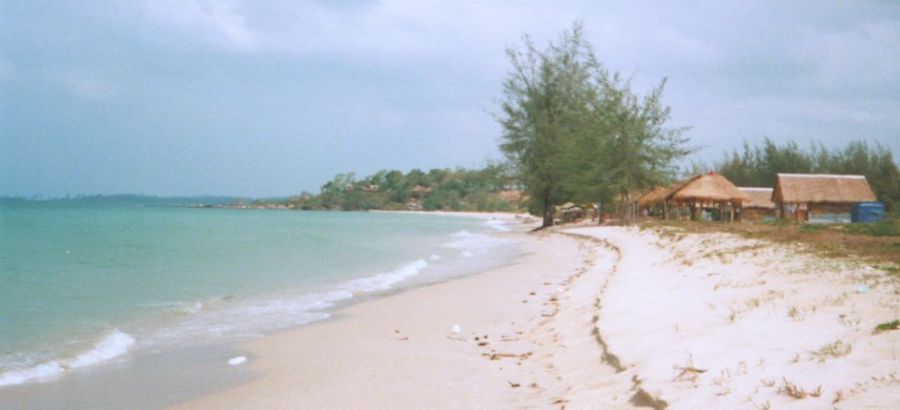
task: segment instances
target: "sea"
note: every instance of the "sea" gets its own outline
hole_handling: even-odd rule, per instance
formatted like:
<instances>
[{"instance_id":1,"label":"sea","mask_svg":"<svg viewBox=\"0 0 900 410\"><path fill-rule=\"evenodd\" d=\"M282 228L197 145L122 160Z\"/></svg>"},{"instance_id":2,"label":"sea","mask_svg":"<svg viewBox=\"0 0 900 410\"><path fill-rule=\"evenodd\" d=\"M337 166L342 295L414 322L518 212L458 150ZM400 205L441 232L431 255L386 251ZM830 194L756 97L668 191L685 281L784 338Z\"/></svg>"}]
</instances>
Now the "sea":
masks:
<instances>
[{"instance_id":1,"label":"sea","mask_svg":"<svg viewBox=\"0 0 900 410\"><path fill-rule=\"evenodd\" d=\"M27 202L0 206L0 396L9 386L56 382L72 375L153 353L202 349L206 346L250 340L271 332L327 319L339 306L508 264L519 252L504 222L482 218L405 213L306 211L149 206L103 206L61 203Z\"/></svg>"}]
</instances>

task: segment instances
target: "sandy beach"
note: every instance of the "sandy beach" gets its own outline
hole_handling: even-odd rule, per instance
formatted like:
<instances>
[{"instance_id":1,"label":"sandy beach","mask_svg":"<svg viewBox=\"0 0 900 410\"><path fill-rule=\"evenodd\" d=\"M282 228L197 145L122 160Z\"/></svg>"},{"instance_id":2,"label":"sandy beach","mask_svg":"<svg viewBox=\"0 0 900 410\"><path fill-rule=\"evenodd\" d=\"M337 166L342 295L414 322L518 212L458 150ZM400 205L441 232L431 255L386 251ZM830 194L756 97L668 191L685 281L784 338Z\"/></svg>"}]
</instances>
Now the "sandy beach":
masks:
<instances>
[{"instance_id":1,"label":"sandy beach","mask_svg":"<svg viewBox=\"0 0 900 410\"><path fill-rule=\"evenodd\" d=\"M900 362L897 358L900 331L873 332L875 324L896 319L900 311L896 277L854 261L816 258L799 250L722 234L686 234L629 228L585 227L532 234L514 233L528 254L513 265L352 305L338 311L333 319L259 339L241 346L249 359L245 365L257 375L252 381L184 403L177 408L636 408L895 408L900 401Z\"/></svg>"}]
</instances>

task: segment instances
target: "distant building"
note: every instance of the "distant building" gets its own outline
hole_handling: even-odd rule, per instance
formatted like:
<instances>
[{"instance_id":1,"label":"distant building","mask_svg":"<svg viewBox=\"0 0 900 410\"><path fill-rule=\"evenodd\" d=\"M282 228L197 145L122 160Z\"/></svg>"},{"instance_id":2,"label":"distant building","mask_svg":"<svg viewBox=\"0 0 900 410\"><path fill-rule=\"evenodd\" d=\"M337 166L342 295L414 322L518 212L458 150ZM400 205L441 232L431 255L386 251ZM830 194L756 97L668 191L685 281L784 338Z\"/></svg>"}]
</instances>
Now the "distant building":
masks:
<instances>
[{"instance_id":1,"label":"distant building","mask_svg":"<svg viewBox=\"0 0 900 410\"><path fill-rule=\"evenodd\" d=\"M689 218L693 220L704 219L731 221L735 219L735 210L740 209L744 201L748 201L749 197L726 178L716 173L712 172L704 175L698 175L666 187L658 187L640 196L636 201L637 208L646 214L671 219L678 219Z\"/></svg>"},{"instance_id":2,"label":"distant building","mask_svg":"<svg viewBox=\"0 0 900 410\"><path fill-rule=\"evenodd\" d=\"M702 216L697 212L712 213L717 213L719 218L711 217L723 221L733 221L735 217L735 210L741 208L743 202L749 200L748 196L725 177L714 172L703 175L698 175L691 178L668 194L666 201L676 207L687 207L692 220L698 220Z\"/></svg>"},{"instance_id":3,"label":"distant building","mask_svg":"<svg viewBox=\"0 0 900 410\"><path fill-rule=\"evenodd\" d=\"M776 207L777 216L783 219L814 222L851 222L850 215L853 207L856 203L875 201L876 197L864 176L858 175L800 174L780 174L777 177L772 197Z\"/></svg>"},{"instance_id":4,"label":"distant building","mask_svg":"<svg viewBox=\"0 0 900 410\"><path fill-rule=\"evenodd\" d=\"M741 187L737 188L749 196L749 200L742 203L741 220L748 221L756 221L775 218L775 204L772 199L773 188L755 187Z\"/></svg>"}]
</instances>

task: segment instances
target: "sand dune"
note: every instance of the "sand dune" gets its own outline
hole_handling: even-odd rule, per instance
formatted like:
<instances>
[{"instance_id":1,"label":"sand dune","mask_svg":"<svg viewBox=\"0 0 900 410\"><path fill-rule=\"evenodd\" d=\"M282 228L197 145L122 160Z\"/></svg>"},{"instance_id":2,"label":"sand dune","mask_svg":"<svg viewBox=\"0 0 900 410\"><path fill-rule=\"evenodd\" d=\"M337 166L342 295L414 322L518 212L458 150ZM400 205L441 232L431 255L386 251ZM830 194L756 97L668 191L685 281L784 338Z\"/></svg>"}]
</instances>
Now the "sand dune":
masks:
<instances>
[{"instance_id":1,"label":"sand dune","mask_svg":"<svg viewBox=\"0 0 900 410\"><path fill-rule=\"evenodd\" d=\"M900 331L872 333L876 324L896 319L900 314L897 278L860 263L820 258L760 241L752 241L723 234L660 234L621 228L586 228L572 231L606 241L621 253L621 261L601 297L603 301L598 327L610 351L625 369L634 373L642 390L668 408L898 408L900 404L900 362L897 358Z\"/></svg>"}]
</instances>

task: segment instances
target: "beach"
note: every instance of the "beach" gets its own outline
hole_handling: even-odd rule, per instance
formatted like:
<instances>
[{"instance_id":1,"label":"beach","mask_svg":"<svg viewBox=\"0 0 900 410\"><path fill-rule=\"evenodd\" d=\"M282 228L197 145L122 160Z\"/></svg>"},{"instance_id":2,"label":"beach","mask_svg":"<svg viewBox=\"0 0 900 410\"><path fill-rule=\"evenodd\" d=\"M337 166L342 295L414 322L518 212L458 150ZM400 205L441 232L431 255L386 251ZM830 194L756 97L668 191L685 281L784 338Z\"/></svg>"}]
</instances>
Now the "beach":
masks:
<instances>
[{"instance_id":1,"label":"beach","mask_svg":"<svg viewBox=\"0 0 900 410\"><path fill-rule=\"evenodd\" d=\"M606 249L587 246L579 239L564 236L519 234L528 254L515 264L468 277L411 290L348 307L338 312L333 319L255 341L244 346L252 359L248 365L261 376L255 381L184 404L181 408L439 408L497 408L569 405L576 408L599 402L628 409L630 382L603 361L603 350L593 331L596 290L604 285L604 275L588 275L589 270L609 271L615 255Z\"/></svg>"},{"instance_id":2,"label":"beach","mask_svg":"<svg viewBox=\"0 0 900 410\"><path fill-rule=\"evenodd\" d=\"M895 408L900 401L900 363L897 358L899 331L874 332L875 325L898 317L897 277L853 260L821 259L798 249L721 234L695 234L613 227L583 227L535 233L516 233L527 254L512 265L355 304L340 310L331 319L242 344L238 350L250 359L244 365L256 376L250 381L182 403L176 408L636 408Z\"/></svg>"},{"instance_id":3,"label":"beach","mask_svg":"<svg viewBox=\"0 0 900 410\"><path fill-rule=\"evenodd\" d=\"M875 329L900 317L899 277L883 266L852 258L823 258L806 245L745 238L722 232L691 233L672 226L600 227L585 223L559 226L534 232L536 221L514 214L458 214L470 228L490 229L481 234L462 232L434 237L437 245L424 273L400 270L350 280L345 299L314 311L321 319L263 331L259 336L201 343L194 336L171 350L147 344L145 333L136 332L137 346L119 356L82 369L67 369L59 377L5 387L0 393L0 407L57 408L64 404L84 408L176 408L180 409L257 408L428 408L683 409L706 408L896 408L900 400L900 331ZM389 216L392 223L404 222L425 227L444 215L415 217ZM229 318L249 305L226 302ZM249 322L257 323L273 314L269 308ZM206 309L184 317L206 319ZM452 233L459 221L442 219ZM89 393L100 389L109 392L98 396Z\"/></svg>"}]
</instances>

